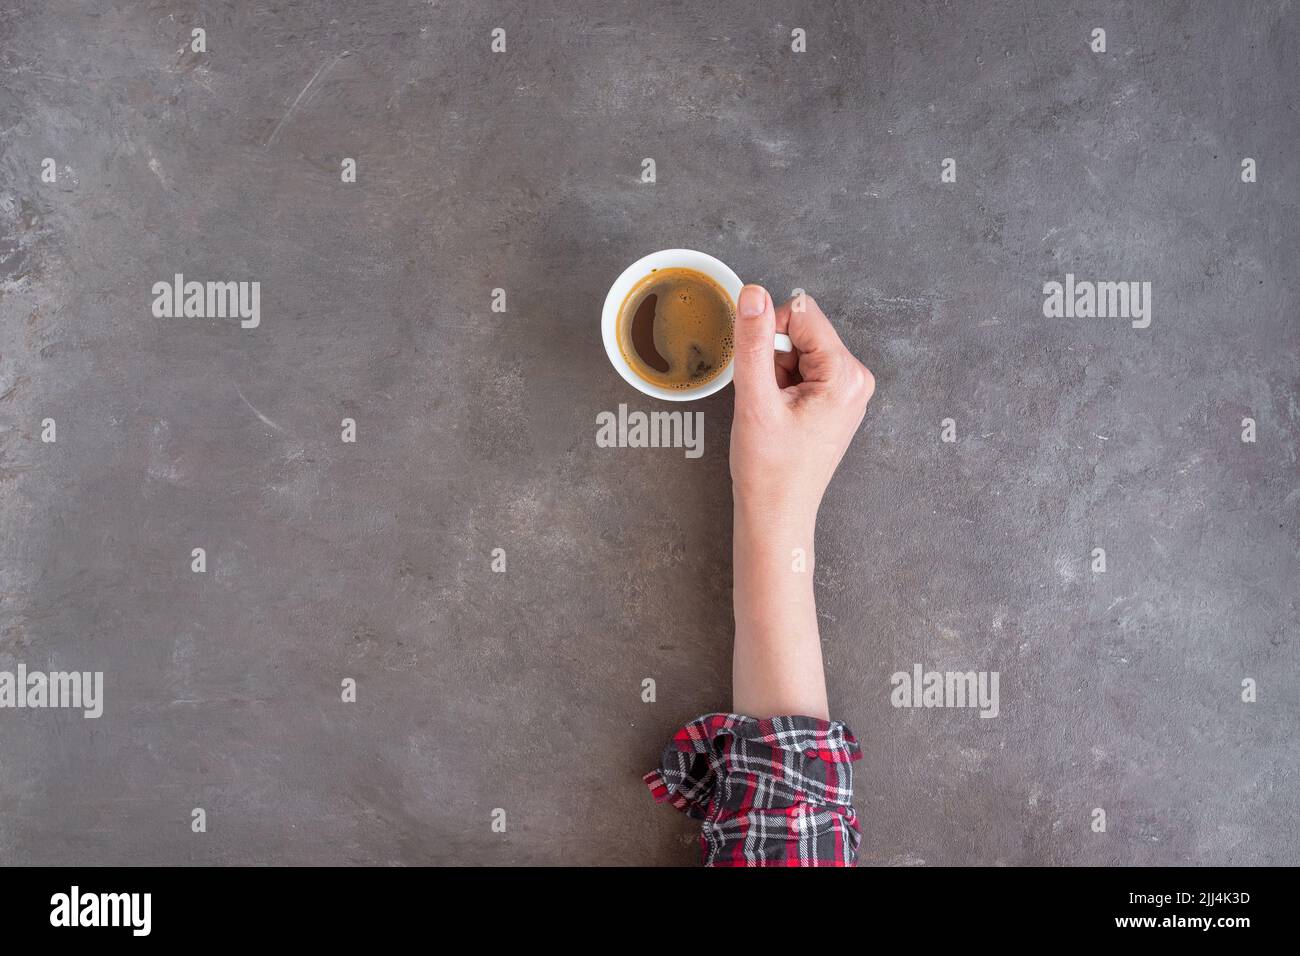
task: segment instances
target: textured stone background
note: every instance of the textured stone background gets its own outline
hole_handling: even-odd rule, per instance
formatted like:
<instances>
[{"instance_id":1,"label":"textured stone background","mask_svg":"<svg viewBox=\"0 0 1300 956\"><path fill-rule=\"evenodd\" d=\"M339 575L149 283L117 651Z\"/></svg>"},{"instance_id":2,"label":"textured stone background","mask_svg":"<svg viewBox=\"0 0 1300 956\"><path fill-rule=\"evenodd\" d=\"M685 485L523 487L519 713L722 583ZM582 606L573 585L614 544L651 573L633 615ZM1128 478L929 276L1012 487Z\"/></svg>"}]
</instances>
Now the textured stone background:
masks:
<instances>
[{"instance_id":1,"label":"textured stone background","mask_svg":"<svg viewBox=\"0 0 1300 956\"><path fill-rule=\"evenodd\" d=\"M594 416L621 403L653 409L607 366L597 328L607 285L632 258L672 244L705 249L781 295L806 286L878 378L878 396L823 505L816 579L833 706L864 742L858 774L865 863L1298 863L1297 461L1300 13L1292 3L878 3L94 2L11 0L0 19L0 668L105 670L106 715L0 710L0 863L691 863L698 859L691 822L652 803L639 780L678 721L729 705L730 545L727 452L731 390L704 401L706 454L596 448ZM1001 671L1001 717L890 707L888 674L914 665ZM262 282L262 324L152 318L150 285L173 275ZM1065 276L1154 283L1154 323L1042 318L1042 283ZM191 27L207 28L208 53L188 52ZM359 183L340 183L341 157L358 159ZM1240 183L1241 157L1259 161L1259 183ZM44 156L58 159L58 185L38 181ZM491 548L507 549L508 574L489 573ZM359 421L357 445L339 442L342 417ZM1109 32L1104 56L1085 46L1093 26ZM791 28L808 30L809 53L789 52ZM958 183L940 185L939 162L957 158ZM644 156L657 160L658 184L637 182ZM489 311L491 288L508 289L508 314ZM1239 701L1242 677L1259 681L1259 703ZM489 832L493 807L508 809L508 834ZM194 546L208 549L208 574L188 570ZM939 444L943 417L957 420L959 443ZM1092 547L1107 548L1109 572L1089 571ZM1238 440L1246 415L1258 419L1258 444ZM38 441L45 416L58 420L57 445ZM488 52L495 26L508 30L508 53ZM1091 808L1107 809L1108 833L1089 831ZM209 833L189 832L195 806L208 810ZM346 676L359 681L358 704L338 699ZM658 680L658 703L638 699L645 676Z\"/></svg>"}]
</instances>

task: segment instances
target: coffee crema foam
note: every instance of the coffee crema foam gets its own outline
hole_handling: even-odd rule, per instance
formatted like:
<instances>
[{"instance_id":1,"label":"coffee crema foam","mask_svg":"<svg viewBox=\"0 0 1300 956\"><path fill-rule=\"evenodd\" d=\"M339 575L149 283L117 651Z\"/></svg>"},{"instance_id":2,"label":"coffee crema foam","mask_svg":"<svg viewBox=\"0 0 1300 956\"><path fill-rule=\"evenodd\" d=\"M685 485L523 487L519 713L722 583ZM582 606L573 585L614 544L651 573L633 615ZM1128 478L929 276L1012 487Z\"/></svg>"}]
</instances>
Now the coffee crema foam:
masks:
<instances>
[{"instance_id":1,"label":"coffee crema foam","mask_svg":"<svg viewBox=\"0 0 1300 956\"><path fill-rule=\"evenodd\" d=\"M734 350L735 306L726 291L711 277L690 268L668 268L654 270L634 285L619 308L618 341L621 354L641 378L657 386L680 390L696 388L714 379L728 365Z\"/></svg>"}]
</instances>

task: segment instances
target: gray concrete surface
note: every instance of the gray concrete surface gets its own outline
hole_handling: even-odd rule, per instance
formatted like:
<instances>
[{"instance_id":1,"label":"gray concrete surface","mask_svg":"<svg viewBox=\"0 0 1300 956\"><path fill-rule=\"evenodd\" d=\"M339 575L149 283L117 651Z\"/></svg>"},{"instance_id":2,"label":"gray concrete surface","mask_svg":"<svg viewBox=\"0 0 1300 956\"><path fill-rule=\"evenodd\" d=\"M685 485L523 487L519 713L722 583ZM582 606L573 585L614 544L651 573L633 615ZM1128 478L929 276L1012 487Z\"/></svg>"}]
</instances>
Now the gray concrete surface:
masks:
<instances>
[{"instance_id":1,"label":"gray concrete surface","mask_svg":"<svg viewBox=\"0 0 1300 956\"><path fill-rule=\"evenodd\" d=\"M1299 12L1293 3L833 3L105 2L14 0L0 19L0 668L103 670L106 713L0 709L0 863L692 864L698 859L691 822L651 802L639 779L679 721L728 704L730 616L729 390L705 401L706 454L595 447L597 413L652 408L608 367L597 331L607 285L632 258L669 245L703 248L780 294L807 287L877 377L879 394L823 505L816 579L833 706L863 741L857 802L866 864L1298 864L1297 312ZM914 666L1001 673L1000 716L891 707L889 675ZM260 280L262 322L153 318L151 285L179 272L194 280ZM1153 283L1154 321L1043 318L1042 286L1066 276ZM1107 29L1107 53L1087 49L1093 27ZM358 182L340 182L342 158L357 158ZM643 157L656 159L658 182L639 183ZM1240 182L1241 158L1257 160L1258 182ZM939 182L942 158L957 159L957 182ZM188 50L194 26L207 30L207 53ZM207 549L207 573L190 572L193 547ZM507 289L507 313L490 311L492 288ZM507 30L507 52L490 53L492 28ZM357 420L357 443L340 441L342 418ZM1090 570L1092 548L1107 549L1107 573ZM793 28L807 30L808 52L790 52ZM1257 420L1258 442L1241 442L1242 418ZM492 548L506 549L507 573L490 571ZM56 159L57 183L40 181L43 157ZM206 809L207 833L190 832L194 807ZM492 809L506 809L507 833L491 832ZM1242 702L1242 679L1258 681L1258 702ZM56 419L57 442L40 441L42 419ZM942 419L956 422L957 442L939 442Z\"/></svg>"}]
</instances>

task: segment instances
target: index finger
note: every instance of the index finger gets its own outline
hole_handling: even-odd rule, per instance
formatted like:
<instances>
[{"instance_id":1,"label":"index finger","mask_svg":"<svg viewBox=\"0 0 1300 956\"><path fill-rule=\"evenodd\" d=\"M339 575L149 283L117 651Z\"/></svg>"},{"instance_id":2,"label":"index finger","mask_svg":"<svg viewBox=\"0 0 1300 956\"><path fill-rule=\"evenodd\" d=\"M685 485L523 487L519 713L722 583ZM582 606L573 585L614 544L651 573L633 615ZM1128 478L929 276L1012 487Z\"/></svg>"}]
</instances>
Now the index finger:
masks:
<instances>
[{"instance_id":1,"label":"index finger","mask_svg":"<svg viewBox=\"0 0 1300 956\"><path fill-rule=\"evenodd\" d=\"M833 326L813 298L806 293L791 300L776 310L776 329L787 333L799 353L805 354L814 352L843 350L844 346Z\"/></svg>"}]
</instances>

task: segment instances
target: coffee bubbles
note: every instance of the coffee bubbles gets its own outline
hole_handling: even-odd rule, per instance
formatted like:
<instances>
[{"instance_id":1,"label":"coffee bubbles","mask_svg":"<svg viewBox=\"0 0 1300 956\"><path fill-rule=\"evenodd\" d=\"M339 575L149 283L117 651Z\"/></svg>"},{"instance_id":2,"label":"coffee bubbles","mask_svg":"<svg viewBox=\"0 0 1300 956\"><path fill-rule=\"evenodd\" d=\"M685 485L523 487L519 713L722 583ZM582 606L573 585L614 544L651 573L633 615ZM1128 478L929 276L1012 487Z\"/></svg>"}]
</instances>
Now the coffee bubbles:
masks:
<instances>
[{"instance_id":1,"label":"coffee bubbles","mask_svg":"<svg viewBox=\"0 0 1300 956\"><path fill-rule=\"evenodd\" d=\"M619 310L617 335L620 354L637 375L653 385L679 390L695 389L714 379L730 362L734 348L735 306L727 292L709 276L690 268L654 269L629 290Z\"/></svg>"}]
</instances>

